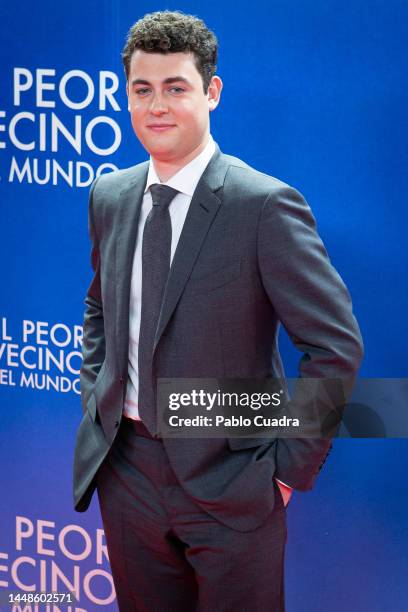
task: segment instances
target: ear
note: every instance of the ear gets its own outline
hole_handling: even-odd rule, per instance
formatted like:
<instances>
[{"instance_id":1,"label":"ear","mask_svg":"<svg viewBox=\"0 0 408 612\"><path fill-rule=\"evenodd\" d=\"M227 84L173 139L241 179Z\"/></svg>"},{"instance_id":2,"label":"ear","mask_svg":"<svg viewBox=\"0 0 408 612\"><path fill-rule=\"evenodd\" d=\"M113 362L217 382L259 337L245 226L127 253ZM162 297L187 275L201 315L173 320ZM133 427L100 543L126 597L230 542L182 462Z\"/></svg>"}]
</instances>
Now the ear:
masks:
<instances>
[{"instance_id":1,"label":"ear","mask_svg":"<svg viewBox=\"0 0 408 612\"><path fill-rule=\"evenodd\" d=\"M218 106L220 99L221 93L223 86L222 79L216 75L212 77L209 86L207 95L209 110L212 111Z\"/></svg>"}]
</instances>

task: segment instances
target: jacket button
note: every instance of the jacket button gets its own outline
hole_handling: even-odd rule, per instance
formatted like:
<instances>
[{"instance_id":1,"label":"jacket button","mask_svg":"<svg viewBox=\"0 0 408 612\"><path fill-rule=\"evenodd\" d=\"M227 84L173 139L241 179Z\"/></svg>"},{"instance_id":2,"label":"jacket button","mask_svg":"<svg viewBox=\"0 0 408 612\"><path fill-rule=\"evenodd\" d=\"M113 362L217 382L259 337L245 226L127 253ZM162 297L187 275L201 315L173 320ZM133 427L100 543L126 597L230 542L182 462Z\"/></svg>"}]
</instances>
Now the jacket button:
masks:
<instances>
[{"instance_id":1,"label":"jacket button","mask_svg":"<svg viewBox=\"0 0 408 612\"><path fill-rule=\"evenodd\" d=\"M124 383L124 379L125 378L121 377L120 376L119 381L122 385Z\"/></svg>"},{"instance_id":2,"label":"jacket button","mask_svg":"<svg viewBox=\"0 0 408 612\"><path fill-rule=\"evenodd\" d=\"M118 428L119 426L119 421L115 421L115 428Z\"/></svg>"}]
</instances>

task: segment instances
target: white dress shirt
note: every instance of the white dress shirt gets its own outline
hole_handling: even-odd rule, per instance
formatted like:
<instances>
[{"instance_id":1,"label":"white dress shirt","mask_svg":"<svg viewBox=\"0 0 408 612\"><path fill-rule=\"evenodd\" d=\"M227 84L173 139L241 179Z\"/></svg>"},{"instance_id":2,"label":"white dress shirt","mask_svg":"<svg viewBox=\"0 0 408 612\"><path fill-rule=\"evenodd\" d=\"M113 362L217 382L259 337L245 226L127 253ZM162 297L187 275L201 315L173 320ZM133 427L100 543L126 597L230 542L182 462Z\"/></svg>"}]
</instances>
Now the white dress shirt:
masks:
<instances>
[{"instance_id":1,"label":"white dress shirt","mask_svg":"<svg viewBox=\"0 0 408 612\"><path fill-rule=\"evenodd\" d=\"M139 419L138 402L138 358L139 336L141 316L142 266L142 248L143 232L146 219L152 207L152 200L149 188L153 184L161 182L156 172L151 157L150 160L146 186L144 193L139 220L133 264L130 294L129 329L128 377L124 410L124 415L130 418ZM172 230L171 251L170 261L172 262L193 194L200 179L215 150L215 143L210 134L209 140L203 151L171 177L165 184L179 191L169 206Z\"/></svg>"}]
</instances>

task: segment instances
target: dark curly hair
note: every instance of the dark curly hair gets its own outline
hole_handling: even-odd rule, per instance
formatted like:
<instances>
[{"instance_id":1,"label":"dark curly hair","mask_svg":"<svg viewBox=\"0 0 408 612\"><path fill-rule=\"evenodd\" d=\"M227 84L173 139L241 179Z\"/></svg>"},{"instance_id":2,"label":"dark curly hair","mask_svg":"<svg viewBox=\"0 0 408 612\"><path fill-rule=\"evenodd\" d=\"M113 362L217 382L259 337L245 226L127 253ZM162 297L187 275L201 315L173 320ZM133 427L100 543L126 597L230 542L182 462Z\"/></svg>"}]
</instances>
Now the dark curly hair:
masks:
<instances>
[{"instance_id":1,"label":"dark curly hair","mask_svg":"<svg viewBox=\"0 0 408 612\"><path fill-rule=\"evenodd\" d=\"M217 52L217 39L214 33L210 31L202 20L194 16L185 14L179 11L160 11L147 14L130 28L122 54L122 58L127 80L129 76L131 58L134 52L139 49L148 53L163 53L190 52L194 55L196 68L202 77L204 93L207 93L210 81L216 70Z\"/></svg>"}]
</instances>

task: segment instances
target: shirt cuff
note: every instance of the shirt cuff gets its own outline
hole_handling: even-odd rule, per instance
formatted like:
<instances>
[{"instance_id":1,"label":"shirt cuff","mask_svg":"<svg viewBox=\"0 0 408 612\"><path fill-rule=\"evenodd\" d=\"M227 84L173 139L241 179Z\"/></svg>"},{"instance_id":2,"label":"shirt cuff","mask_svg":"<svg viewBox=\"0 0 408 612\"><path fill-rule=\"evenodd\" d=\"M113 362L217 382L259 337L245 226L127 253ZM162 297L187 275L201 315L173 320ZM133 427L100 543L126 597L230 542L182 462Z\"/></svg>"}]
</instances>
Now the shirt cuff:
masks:
<instances>
[{"instance_id":1,"label":"shirt cuff","mask_svg":"<svg viewBox=\"0 0 408 612\"><path fill-rule=\"evenodd\" d=\"M286 487L290 489L294 489L291 486L276 478L275 479L276 481L282 484Z\"/></svg>"}]
</instances>

